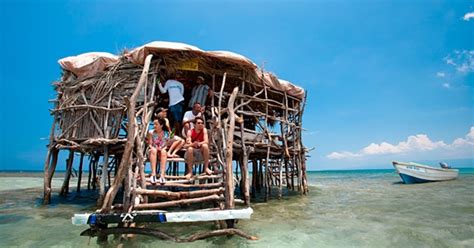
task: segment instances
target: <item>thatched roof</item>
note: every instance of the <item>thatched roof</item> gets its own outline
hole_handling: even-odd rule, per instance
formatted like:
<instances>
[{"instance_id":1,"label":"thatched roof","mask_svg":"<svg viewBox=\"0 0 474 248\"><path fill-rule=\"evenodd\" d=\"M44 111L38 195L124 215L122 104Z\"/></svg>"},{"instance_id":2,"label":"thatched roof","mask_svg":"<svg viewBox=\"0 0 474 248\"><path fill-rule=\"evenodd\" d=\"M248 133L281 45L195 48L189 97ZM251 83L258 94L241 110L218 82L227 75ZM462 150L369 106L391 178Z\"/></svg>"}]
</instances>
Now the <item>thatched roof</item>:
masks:
<instances>
[{"instance_id":1,"label":"thatched roof","mask_svg":"<svg viewBox=\"0 0 474 248\"><path fill-rule=\"evenodd\" d=\"M104 71L109 66L119 63L121 59L125 59L134 64L143 65L145 59L148 54L171 54L176 53L181 56L194 57L219 63L230 64L234 66L239 67L259 78L269 87L276 90L285 92L290 95L303 100L305 94L304 89L285 80L281 80L272 74L267 72L262 72L254 62L242 55L233 52L225 51L205 51L197 47L183 43L159 41L154 41L124 53L121 57L109 53L97 52L87 53L76 56L72 56L61 59L58 62L64 70L70 71L80 78L94 75L98 72Z\"/></svg>"}]
</instances>

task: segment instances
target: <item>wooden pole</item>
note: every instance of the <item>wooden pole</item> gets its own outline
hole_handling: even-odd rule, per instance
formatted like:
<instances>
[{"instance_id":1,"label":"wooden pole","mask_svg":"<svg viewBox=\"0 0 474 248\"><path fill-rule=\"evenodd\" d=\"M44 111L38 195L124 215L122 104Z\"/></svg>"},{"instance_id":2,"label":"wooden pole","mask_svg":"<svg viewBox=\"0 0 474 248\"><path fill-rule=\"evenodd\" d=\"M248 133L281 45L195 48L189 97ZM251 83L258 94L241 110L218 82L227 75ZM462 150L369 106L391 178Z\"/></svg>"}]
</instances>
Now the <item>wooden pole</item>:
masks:
<instances>
[{"instance_id":1,"label":"wooden pole","mask_svg":"<svg viewBox=\"0 0 474 248\"><path fill-rule=\"evenodd\" d=\"M84 153L81 152L79 167L79 172L77 186L77 192L80 192L82 178L83 168L83 163Z\"/></svg>"},{"instance_id":2,"label":"wooden pole","mask_svg":"<svg viewBox=\"0 0 474 248\"><path fill-rule=\"evenodd\" d=\"M50 203L51 195L51 187L50 183L48 184L50 176L50 169L53 163L50 163L52 155L52 151L54 146L54 139L55 129L57 114L54 114L53 121L51 128L49 140L48 149L44 165L44 183L43 200L43 204L45 205Z\"/></svg>"},{"instance_id":3,"label":"wooden pole","mask_svg":"<svg viewBox=\"0 0 474 248\"><path fill-rule=\"evenodd\" d=\"M235 119L234 104L236 96L238 91L238 87L235 87L229 99L227 107L229 114L229 127L227 135L227 146L225 160L226 165L225 182L226 182L225 187L226 191L225 198L225 209L234 209L234 186L232 168L233 141L234 132L235 126Z\"/></svg>"},{"instance_id":4,"label":"wooden pole","mask_svg":"<svg viewBox=\"0 0 474 248\"><path fill-rule=\"evenodd\" d=\"M88 184L87 189L90 190L91 188L91 182L92 182L91 180L93 167L92 162L93 164L93 156L91 153L89 156L90 160L89 158L89 165L88 180Z\"/></svg>"},{"instance_id":5,"label":"wooden pole","mask_svg":"<svg viewBox=\"0 0 474 248\"><path fill-rule=\"evenodd\" d=\"M252 196L253 197L255 198L256 194L257 190L256 192L258 181L258 167L257 160L255 159L253 159L252 162Z\"/></svg>"},{"instance_id":6,"label":"wooden pole","mask_svg":"<svg viewBox=\"0 0 474 248\"><path fill-rule=\"evenodd\" d=\"M220 201L224 200L224 198L214 194L209 196L195 198L178 200L173 201L161 202L154 203L140 204L135 206L135 210L150 209L157 209L171 207L178 206L186 204L190 204L206 202L213 201Z\"/></svg>"},{"instance_id":7,"label":"wooden pole","mask_svg":"<svg viewBox=\"0 0 474 248\"><path fill-rule=\"evenodd\" d=\"M267 134L267 151L266 155L265 178L265 201L267 201L270 193L270 182L269 178L270 172L269 168L270 166L269 161L270 149L272 141L272 138L270 133L267 128L268 126L268 104L266 101L265 108L265 130ZM268 86L264 85L265 95L265 100L269 99L268 98L267 87Z\"/></svg>"},{"instance_id":8,"label":"wooden pole","mask_svg":"<svg viewBox=\"0 0 474 248\"><path fill-rule=\"evenodd\" d=\"M74 156L74 151L72 150L70 150L69 157L66 161L66 171L62 187L61 188L60 195L62 196L66 196L69 192L69 183L71 175L72 168Z\"/></svg>"},{"instance_id":9,"label":"wooden pole","mask_svg":"<svg viewBox=\"0 0 474 248\"><path fill-rule=\"evenodd\" d=\"M109 189L104 199L104 202L102 206L101 212L108 212L112 205L114 199L118 191L120 185L125 176L125 173L128 173L129 166L131 165L130 161L134 144L135 138L135 127L136 123L135 118L135 110L136 100L144 83L146 83L151 60L153 56L152 53L146 57L144 67L140 78L136 88L129 101L126 97L125 99L127 107L128 123L128 129L127 140L124 151L121 161L119 170L114 180L113 185ZM142 180L146 180L143 177Z\"/></svg>"},{"instance_id":10,"label":"wooden pole","mask_svg":"<svg viewBox=\"0 0 474 248\"><path fill-rule=\"evenodd\" d=\"M106 144L103 148L104 152L103 161L102 171L99 189L99 198L96 205L100 207L103 203L103 202L105 195L105 191L107 179L108 170L109 158L109 149L107 145Z\"/></svg>"},{"instance_id":11,"label":"wooden pole","mask_svg":"<svg viewBox=\"0 0 474 248\"><path fill-rule=\"evenodd\" d=\"M44 193L43 204L49 204L51 201L51 190L52 192L51 185L52 179L54 175L55 170L57 163L59 150L54 148L50 148L52 149L51 154L52 160L51 158L51 163L49 167L45 172L45 176L46 176L44 183Z\"/></svg>"},{"instance_id":12,"label":"wooden pole","mask_svg":"<svg viewBox=\"0 0 474 248\"><path fill-rule=\"evenodd\" d=\"M94 154L94 159L92 177L92 189L95 190L97 185L97 168L99 161L100 157L101 156L97 153Z\"/></svg>"},{"instance_id":13,"label":"wooden pole","mask_svg":"<svg viewBox=\"0 0 474 248\"><path fill-rule=\"evenodd\" d=\"M244 133L244 118L242 115L240 119L241 119L240 126L241 133L242 155L243 153L241 165L242 182L243 186L242 188L243 192L243 196L245 205L250 206L250 192L249 185L248 160L248 152L245 144ZM245 82L243 79L242 83L241 94L244 95L245 91ZM241 105L240 109L243 110L243 100L241 97Z\"/></svg>"}]
</instances>

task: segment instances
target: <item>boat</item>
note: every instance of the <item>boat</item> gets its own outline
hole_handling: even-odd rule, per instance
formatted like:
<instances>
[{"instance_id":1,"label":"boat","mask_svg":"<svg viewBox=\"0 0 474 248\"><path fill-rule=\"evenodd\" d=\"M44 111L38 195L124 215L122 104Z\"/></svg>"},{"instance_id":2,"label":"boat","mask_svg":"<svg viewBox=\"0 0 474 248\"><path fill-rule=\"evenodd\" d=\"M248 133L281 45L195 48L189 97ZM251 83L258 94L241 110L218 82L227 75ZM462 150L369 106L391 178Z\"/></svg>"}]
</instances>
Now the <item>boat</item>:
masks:
<instances>
[{"instance_id":1,"label":"boat","mask_svg":"<svg viewBox=\"0 0 474 248\"><path fill-rule=\"evenodd\" d=\"M457 178L459 173L458 169L453 169L449 167L446 163L440 163L441 168L437 168L425 165L415 163L411 162L406 163L404 162L399 162L393 161L393 165L400 176L404 184L406 184L432 182L442 181L453 180Z\"/></svg>"}]
</instances>

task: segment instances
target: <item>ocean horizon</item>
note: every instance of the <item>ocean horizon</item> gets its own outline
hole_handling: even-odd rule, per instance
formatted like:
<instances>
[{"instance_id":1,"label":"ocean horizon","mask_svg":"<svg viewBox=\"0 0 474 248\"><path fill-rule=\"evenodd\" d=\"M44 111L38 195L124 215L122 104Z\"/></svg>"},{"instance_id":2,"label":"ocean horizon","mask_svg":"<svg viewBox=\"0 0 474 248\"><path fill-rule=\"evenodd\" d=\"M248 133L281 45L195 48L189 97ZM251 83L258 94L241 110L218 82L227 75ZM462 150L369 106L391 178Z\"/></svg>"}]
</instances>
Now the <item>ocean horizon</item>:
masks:
<instances>
[{"instance_id":1,"label":"ocean horizon","mask_svg":"<svg viewBox=\"0 0 474 248\"><path fill-rule=\"evenodd\" d=\"M230 247L471 247L474 242L474 197L469 197L474 191L474 168L460 169L460 177L456 180L443 182L409 185L402 184L400 178L392 169L341 171L308 171L309 194L301 196L297 193L285 191L284 197L278 201L276 187L272 191L272 198L268 201L254 201L250 204L254 211L251 220L239 220L237 227L250 235L257 236L260 240L250 241L237 236L227 237L216 237L189 243L181 244L138 235L133 239L121 242L110 236L108 241L110 246L154 247L161 245L172 247L219 247L223 246ZM96 240L78 235L89 226L75 226L71 224L71 217L76 213L89 213L96 210L95 203L97 192L84 190L76 194L76 177L71 180L70 194L64 198L58 195L63 178L60 172L53 179L52 205L42 205L43 176L42 172L29 172L25 173L0 172L0 247L97 247ZM150 225L183 238L199 231L209 231L215 228L213 223L168 223Z\"/></svg>"}]
</instances>

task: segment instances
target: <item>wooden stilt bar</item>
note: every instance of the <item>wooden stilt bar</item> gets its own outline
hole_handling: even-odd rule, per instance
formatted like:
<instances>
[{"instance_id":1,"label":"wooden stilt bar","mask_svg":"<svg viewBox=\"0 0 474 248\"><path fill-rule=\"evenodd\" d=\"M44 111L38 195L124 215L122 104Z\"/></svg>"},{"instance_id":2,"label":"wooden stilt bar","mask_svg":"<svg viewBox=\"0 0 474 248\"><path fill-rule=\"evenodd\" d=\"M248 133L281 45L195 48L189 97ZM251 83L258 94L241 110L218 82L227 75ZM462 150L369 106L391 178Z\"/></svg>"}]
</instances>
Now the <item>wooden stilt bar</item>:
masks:
<instances>
[{"instance_id":1,"label":"wooden stilt bar","mask_svg":"<svg viewBox=\"0 0 474 248\"><path fill-rule=\"evenodd\" d=\"M250 206L250 187L248 167L248 158L250 150L249 148L248 151L245 144L244 127L244 117L240 115L240 124L241 136L242 154L241 171L242 175L242 179L241 181L243 185L242 189L244 202L247 206ZM242 95L246 94L245 93L245 81L242 81L241 92ZM243 109L243 100L241 97L241 105L240 109Z\"/></svg>"},{"instance_id":2,"label":"wooden stilt bar","mask_svg":"<svg viewBox=\"0 0 474 248\"><path fill-rule=\"evenodd\" d=\"M225 209L234 209L234 186L232 169L233 137L234 136L235 120L234 104L236 96L238 91L238 87L235 87L230 97L227 105L229 116L229 126L227 136L227 146L225 158L226 163L225 165L226 169L225 178L225 187L226 191L225 198Z\"/></svg>"},{"instance_id":3,"label":"wooden stilt bar","mask_svg":"<svg viewBox=\"0 0 474 248\"><path fill-rule=\"evenodd\" d=\"M69 192L69 183L71 176L73 163L74 155L74 151L72 150L70 150L69 156L67 160L66 161L66 170L64 180L61 188L60 195L62 196L66 196Z\"/></svg>"},{"instance_id":4,"label":"wooden stilt bar","mask_svg":"<svg viewBox=\"0 0 474 248\"><path fill-rule=\"evenodd\" d=\"M89 165L88 182L87 189L90 190L91 188L92 179L93 163L93 158L92 154L88 157L90 158L89 161Z\"/></svg>"},{"instance_id":5,"label":"wooden stilt bar","mask_svg":"<svg viewBox=\"0 0 474 248\"><path fill-rule=\"evenodd\" d=\"M163 202L154 203L140 204L135 206L136 211L137 210L150 209L158 209L170 207L174 207L186 204L192 204L205 202L216 201L223 201L225 198L214 194L214 195L189 199L178 200Z\"/></svg>"},{"instance_id":6,"label":"wooden stilt bar","mask_svg":"<svg viewBox=\"0 0 474 248\"><path fill-rule=\"evenodd\" d=\"M224 187L219 187L221 188L211 189L201 190L189 191L173 192L165 190L157 190L139 189L134 190L137 194L152 195L163 198L172 199L194 198L216 194L217 195L224 193Z\"/></svg>"},{"instance_id":7,"label":"wooden stilt bar","mask_svg":"<svg viewBox=\"0 0 474 248\"><path fill-rule=\"evenodd\" d=\"M102 170L99 188L99 198L97 202L97 205L100 206L103 204L103 200L105 196L105 190L107 181L106 181L108 173L109 157L109 150L108 146L104 146L103 148L104 152L103 161Z\"/></svg>"},{"instance_id":8,"label":"wooden stilt bar","mask_svg":"<svg viewBox=\"0 0 474 248\"><path fill-rule=\"evenodd\" d=\"M77 192L80 192L82 179L83 167L83 165L84 153L81 152L80 160L79 165L79 172L77 186Z\"/></svg>"},{"instance_id":9,"label":"wooden stilt bar","mask_svg":"<svg viewBox=\"0 0 474 248\"><path fill-rule=\"evenodd\" d=\"M49 204L51 201L51 193L52 189L51 188L52 178L53 178L57 163L59 150L54 148L51 148L52 151L50 152L51 160L49 167L45 172L44 187L44 193L43 204Z\"/></svg>"},{"instance_id":10,"label":"wooden stilt bar","mask_svg":"<svg viewBox=\"0 0 474 248\"><path fill-rule=\"evenodd\" d=\"M56 127L57 114L53 114L53 122L51 127L49 140L47 153L44 165L44 181L43 200L43 204L49 204L51 199L51 187L50 178L52 178L51 174L55 172L54 171L51 173L51 168L53 164L51 161L53 156L54 144L55 127ZM57 158L57 150L56 153L56 162L54 163L54 167L56 166Z\"/></svg>"}]
</instances>

